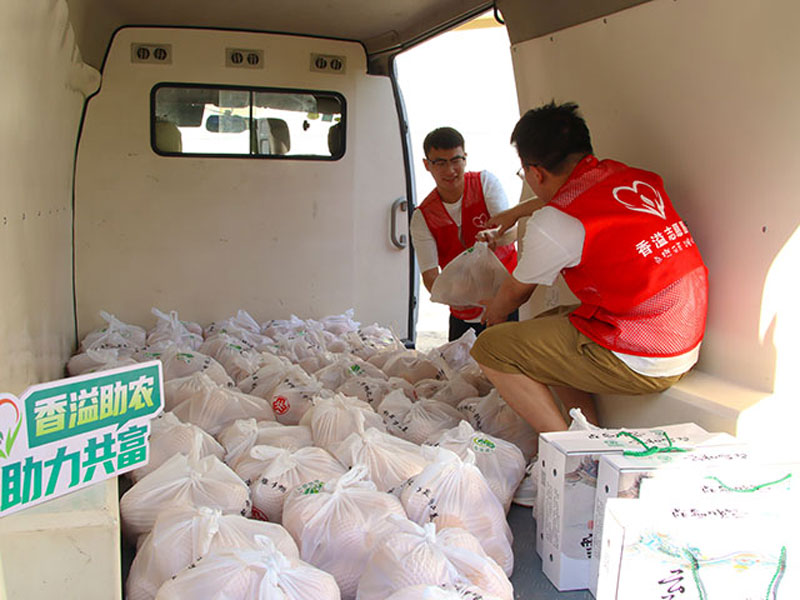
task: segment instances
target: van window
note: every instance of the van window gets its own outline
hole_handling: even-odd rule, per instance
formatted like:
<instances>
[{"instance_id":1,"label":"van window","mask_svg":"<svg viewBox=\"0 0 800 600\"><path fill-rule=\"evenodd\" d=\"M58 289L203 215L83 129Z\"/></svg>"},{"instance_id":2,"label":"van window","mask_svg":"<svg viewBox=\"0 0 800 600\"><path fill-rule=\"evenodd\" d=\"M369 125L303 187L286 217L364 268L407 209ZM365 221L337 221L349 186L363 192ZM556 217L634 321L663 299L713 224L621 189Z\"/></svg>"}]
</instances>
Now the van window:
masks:
<instances>
[{"instance_id":1,"label":"van window","mask_svg":"<svg viewBox=\"0 0 800 600\"><path fill-rule=\"evenodd\" d=\"M339 159L344 154L345 102L343 96L334 92L177 84L163 83L155 86L151 94L151 145L156 153L164 155L182 155L223 157L286 158L329 160Z\"/></svg>"}]
</instances>

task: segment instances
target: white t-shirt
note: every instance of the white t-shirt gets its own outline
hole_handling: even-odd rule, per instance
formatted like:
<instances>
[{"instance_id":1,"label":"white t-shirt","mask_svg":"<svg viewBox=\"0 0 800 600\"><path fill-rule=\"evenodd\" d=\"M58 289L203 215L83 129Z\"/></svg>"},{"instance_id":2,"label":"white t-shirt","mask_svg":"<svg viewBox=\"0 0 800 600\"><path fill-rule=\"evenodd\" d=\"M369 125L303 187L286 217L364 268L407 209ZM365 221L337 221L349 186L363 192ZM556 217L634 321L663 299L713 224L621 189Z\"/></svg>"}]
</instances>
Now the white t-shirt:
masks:
<instances>
[{"instance_id":1,"label":"white t-shirt","mask_svg":"<svg viewBox=\"0 0 800 600\"><path fill-rule=\"evenodd\" d=\"M552 285L562 269L578 265L581 259L585 234L585 229L579 220L555 208L545 206L535 212L528 221L518 264L512 276L522 283ZM645 357L613 352L621 360L632 370L643 375L653 377L664 377L677 375L686 372L696 363L699 356L700 343L695 348L683 354L672 357Z\"/></svg>"},{"instance_id":2,"label":"white t-shirt","mask_svg":"<svg viewBox=\"0 0 800 600\"><path fill-rule=\"evenodd\" d=\"M422 272L438 267L438 254L435 240L420 210L415 210L412 216L410 224L410 233L413 241L419 267ZM491 173L485 170L480 172L480 177L486 206L490 217L508 209L508 201L500 181ZM462 197L456 203L443 203L445 208L458 227L459 237L461 239L461 217Z\"/></svg>"}]
</instances>

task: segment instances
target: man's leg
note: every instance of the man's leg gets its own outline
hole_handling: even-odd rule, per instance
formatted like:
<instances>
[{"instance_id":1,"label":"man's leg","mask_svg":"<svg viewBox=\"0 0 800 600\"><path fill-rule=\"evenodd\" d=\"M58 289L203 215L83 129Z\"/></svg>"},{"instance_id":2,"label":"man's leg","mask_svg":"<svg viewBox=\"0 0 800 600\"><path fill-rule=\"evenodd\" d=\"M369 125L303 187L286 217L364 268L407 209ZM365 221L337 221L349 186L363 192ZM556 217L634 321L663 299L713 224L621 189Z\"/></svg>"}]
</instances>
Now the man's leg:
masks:
<instances>
[{"instance_id":1,"label":"man's leg","mask_svg":"<svg viewBox=\"0 0 800 600\"><path fill-rule=\"evenodd\" d=\"M595 399L589 394L580 390L564 386L552 386L552 389L564 407L567 413L573 408L579 408L588 421L595 425L599 424L598 423Z\"/></svg>"},{"instance_id":2,"label":"man's leg","mask_svg":"<svg viewBox=\"0 0 800 600\"><path fill-rule=\"evenodd\" d=\"M522 374L505 373L478 363L484 373L495 386L505 402L538 432L562 431L567 429L567 425L548 387Z\"/></svg>"}]
</instances>

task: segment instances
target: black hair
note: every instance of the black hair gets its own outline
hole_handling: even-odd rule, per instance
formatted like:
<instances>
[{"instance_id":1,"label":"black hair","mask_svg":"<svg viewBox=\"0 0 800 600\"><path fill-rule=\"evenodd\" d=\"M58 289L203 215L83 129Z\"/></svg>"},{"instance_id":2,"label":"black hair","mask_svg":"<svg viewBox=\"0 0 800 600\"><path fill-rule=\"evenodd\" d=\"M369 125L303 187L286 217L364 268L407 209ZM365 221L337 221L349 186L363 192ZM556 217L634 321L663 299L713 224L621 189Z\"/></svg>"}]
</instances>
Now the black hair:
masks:
<instances>
[{"instance_id":1,"label":"black hair","mask_svg":"<svg viewBox=\"0 0 800 600\"><path fill-rule=\"evenodd\" d=\"M460 147L464 148L464 138L458 131L450 127L440 127L428 133L423 142L423 147L426 158L431 149L449 150L455 148Z\"/></svg>"},{"instance_id":2,"label":"black hair","mask_svg":"<svg viewBox=\"0 0 800 600\"><path fill-rule=\"evenodd\" d=\"M593 153L589 130L575 103L566 103L557 105L552 101L546 105L527 111L515 126L511 136L511 143L515 145L523 163L538 165L553 173L560 173L567 158L573 155L584 155Z\"/></svg>"}]
</instances>

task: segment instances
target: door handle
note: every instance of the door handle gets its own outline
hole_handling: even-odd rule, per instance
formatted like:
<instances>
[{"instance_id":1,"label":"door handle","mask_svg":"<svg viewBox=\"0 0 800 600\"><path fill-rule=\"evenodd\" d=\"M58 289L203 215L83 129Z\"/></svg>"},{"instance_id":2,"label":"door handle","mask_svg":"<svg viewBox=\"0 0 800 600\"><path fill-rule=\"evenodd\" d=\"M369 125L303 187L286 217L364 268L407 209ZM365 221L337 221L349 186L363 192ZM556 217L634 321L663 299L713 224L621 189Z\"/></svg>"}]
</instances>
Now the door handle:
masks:
<instances>
[{"instance_id":1,"label":"door handle","mask_svg":"<svg viewBox=\"0 0 800 600\"><path fill-rule=\"evenodd\" d=\"M400 197L393 202L391 208L391 219L390 234L391 242L397 249L405 249L408 245L408 239L406 234L397 235L397 216L398 210L406 213L408 204L404 197Z\"/></svg>"}]
</instances>

